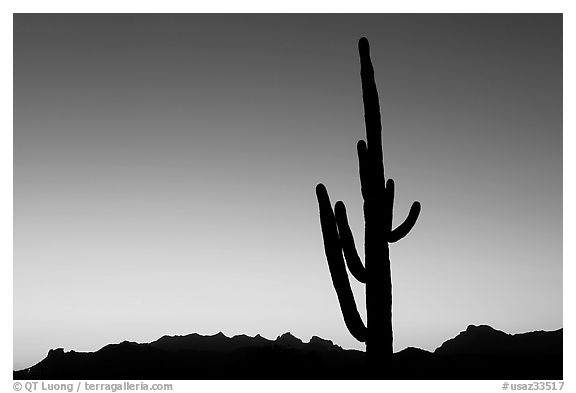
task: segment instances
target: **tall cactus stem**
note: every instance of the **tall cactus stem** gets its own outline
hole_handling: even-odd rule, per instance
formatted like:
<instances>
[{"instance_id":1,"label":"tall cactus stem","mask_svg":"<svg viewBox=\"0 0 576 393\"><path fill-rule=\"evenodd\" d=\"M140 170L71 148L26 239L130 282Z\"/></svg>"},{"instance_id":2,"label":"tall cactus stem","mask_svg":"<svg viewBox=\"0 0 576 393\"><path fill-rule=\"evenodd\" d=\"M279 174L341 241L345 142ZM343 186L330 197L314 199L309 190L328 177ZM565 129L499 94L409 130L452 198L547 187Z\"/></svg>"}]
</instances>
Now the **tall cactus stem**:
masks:
<instances>
[{"instance_id":1,"label":"tall cactus stem","mask_svg":"<svg viewBox=\"0 0 576 393\"><path fill-rule=\"evenodd\" d=\"M365 255L363 264L357 251L352 232L350 228L344 203L339 201L333 209L325 186L321 183L316 188L324 246L332 281L336 291L345 324L352 335L360 342L365 342L369 368L375 372L384 372L390 364L393 352L391 267L389 256L389 243L394 243L405 237L413 228L418 218L421 208L420 202L414 202L404 222L392 230L395 184L392 179L385 180L382 144L382 130L378 92L376 86L367 38L360 38L359 46L362 92L367 142L360 140L357 145L360 181L365 223ZM349 282L346 266L355 279L366 284L366 308L367 320L365 325L360 317Z\"/></svg>"}]
</instances>

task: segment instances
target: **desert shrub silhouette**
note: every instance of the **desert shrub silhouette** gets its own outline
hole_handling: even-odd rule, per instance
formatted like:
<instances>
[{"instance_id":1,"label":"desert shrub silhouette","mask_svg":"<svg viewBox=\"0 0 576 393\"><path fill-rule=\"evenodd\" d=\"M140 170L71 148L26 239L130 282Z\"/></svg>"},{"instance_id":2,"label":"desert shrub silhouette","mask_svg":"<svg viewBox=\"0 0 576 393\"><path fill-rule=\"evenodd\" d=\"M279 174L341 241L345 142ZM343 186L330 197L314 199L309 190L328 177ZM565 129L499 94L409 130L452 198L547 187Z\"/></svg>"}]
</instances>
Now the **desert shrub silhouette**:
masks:
<instances>
[{"instance_id":1,"label":"desert shrub silhouette","mask_svg":"<svg viewBox=\"0 0 576 393\"><path fill-rule=\"evenodd\" d=\"M318 184L316 188L324 246L329 268L346 326L354 338L361 342L365 342L369 368L383 373L382 366L389 364L393 351L392 312L392 286L388 243L394 243L407 235L417 221L421 207L419 202L414 202L405 221L396 228L392 229L394 194L394 183L392 179L385 180L382 145L379 99L375 81L368 40L362 37L359 41L359 49L364 110L367 143L362 140L358 142L357 147L365 225L365 261L363 265L357 252L348 222L344 202L338 201L333 209L326 189L323 184ZM352 275L359 281L366 284L366 301L367 321L365 326L359 315L349 281L344 259Z\"/></svg>"}]
</instances>

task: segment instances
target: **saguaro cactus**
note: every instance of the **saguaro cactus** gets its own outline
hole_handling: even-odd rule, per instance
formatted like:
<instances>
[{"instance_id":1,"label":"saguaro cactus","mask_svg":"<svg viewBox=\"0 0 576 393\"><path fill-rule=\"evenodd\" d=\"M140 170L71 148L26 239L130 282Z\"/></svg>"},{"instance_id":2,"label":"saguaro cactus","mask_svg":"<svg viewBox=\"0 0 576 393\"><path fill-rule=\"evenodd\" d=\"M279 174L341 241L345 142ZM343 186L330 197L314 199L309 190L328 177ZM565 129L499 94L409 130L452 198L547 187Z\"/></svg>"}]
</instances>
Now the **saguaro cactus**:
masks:
<instances>
[{"instance_id":1,"label":"saguaro cactus","mask_svg":"<svg viewBox=\"0 0 576 393\"><path fill-rule=\"evenodd\" d=\"M393 353L392 308L392 289L389 253L389 243L393 243L405 237L415 224L420 212L421 207L419 202L414 202L405 221L396 228L392 229L394 194L394 183L392 179L385 180L382 145L379 100L370 56L368 40L361 37L359 45L364 112L367 142L360 140L357 146L365 225L365 261L363 265L354 244L353 236L349 226L344 203L338 200L333 210L326 188L323 184L318 184L316 188L325 251L332 279L347 328L358 341L365 343L369 366L378 368L388 363ZM365 326L358 312L350 285L344 259L353 277L366 285L366 301L367 321Z\"/></svg>"}]
</instances>

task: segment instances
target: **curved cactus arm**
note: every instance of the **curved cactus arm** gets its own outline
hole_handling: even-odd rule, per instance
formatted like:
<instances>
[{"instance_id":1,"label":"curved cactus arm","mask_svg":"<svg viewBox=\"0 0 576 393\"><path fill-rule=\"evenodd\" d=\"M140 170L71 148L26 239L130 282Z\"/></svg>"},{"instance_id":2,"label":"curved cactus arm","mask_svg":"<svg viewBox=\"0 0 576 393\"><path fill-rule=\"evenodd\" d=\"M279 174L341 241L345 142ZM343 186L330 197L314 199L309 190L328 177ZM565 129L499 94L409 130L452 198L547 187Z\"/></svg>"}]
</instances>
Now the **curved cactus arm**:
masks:
<instances>
[{"instance_id":1,"label":"curved cactus arm","mask_svg":"<svg viewBox=\"0 0 576 393\"><path fill-rule=\"evenodd\" d=\"M353 276L361 283L366 283L366 271L357 252L354 241L353 235L349 226L344 202L338 201L335 206L335 216L342 247L348 268Z\"/></svg>"},{"instance_id":2,"label":"curved cactus arm","mask_svg":"<svg viewBox=\"0 0 576 393\"><path fill-rule=\"evenodd\" d=\"M319 184L316 188L316 192L319 205L321 224L325 251L333 284L336 291L339 302L345 323L352 336L361 342L366 342L367 336L367 330L358 312L347 274L337 229L336 222L327 191L323 184Z\"/></svg>"},{"instance_id":3,"label":"curved cactus arm","mask_svg":"<svg viewBox=\"0 0 576 393\"><path fill-rule=\"evenodd\" d=\"M415 224L418 218L421 208L421 204L417 201L412 204L409 213L405 221L396 228L390 232L388 240L389 243L393 243L403 238L408 234Z\"/></svg>"}]
</instances>

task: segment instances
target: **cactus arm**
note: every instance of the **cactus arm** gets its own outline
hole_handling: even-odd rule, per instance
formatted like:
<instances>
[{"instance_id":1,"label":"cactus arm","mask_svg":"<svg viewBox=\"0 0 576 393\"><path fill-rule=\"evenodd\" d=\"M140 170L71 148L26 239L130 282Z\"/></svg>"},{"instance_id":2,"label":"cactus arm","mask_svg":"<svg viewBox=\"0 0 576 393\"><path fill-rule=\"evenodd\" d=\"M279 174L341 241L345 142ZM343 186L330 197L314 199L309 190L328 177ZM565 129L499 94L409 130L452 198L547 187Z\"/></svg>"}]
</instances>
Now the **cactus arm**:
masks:
<instances>
[{"instance_id":1,"label":"cactus arm","mask_svg":"<svg viewBox=\"0 0 576 393\"><path fill-rule=\"evenodd\" d=\"M370 188L369 171L368 152L366 143L364 140L360 140L357 144L357 149L359 164L359 170L361 189L361 193L364 200L368 199L371 192Z\"/></svg>"},{"instance_id":2,"label":"cactus arm","mask_svg":"<svg viewBox=\"0 0 576 393\"><path fill-rule=\"evenodd\" d=\"M409 213L405 221L396 228L390 232L388 240L389 243L393 243L403 238L408 234L415 224L418 218L421 208L421 204L417 201L412 204Z\"/></svg>"},{"instance_id":3,"label":"cactus arm","mask_svg":"<svg viewBox=\"0 0 576 393\"><path fill-rule=\"evenodd\" d=\"M367 140L368 152L371 170L371 178L378 184L384 185L384 170L383 161L382 138L381 134L382 130L378 93L375 81L373 68L370 57L370 50L368 40L364 37L359 40L359 51L361 67L361 79L365 121Z\"/></svg>"},{"instance_id":4,"label":"cactus arm","mask_svg":"<svg viewBox=\"0 0 576 393\"><path fill-rule=\"evenodd\" d=\"M349 226L344 203L340 201L335 204L335 216L342 247L348 268L353 277L361 283L366 283L366 271L357 252L354 241L353 235Z\"/></svg>"},{"instance_id":5,"label":"cactus arm","mask_svg":"<svg viewBox=\"0 0 576 393\"><path fill-rule=\"evenodd\" d=\"M395 184L393 179L389 178L386 182L384 192L384 202L383 200L384 211L387 213L386 218L382 224L384 227L384 232L389 234L392 230L393 211L394 205Z\"/></svg>"},{"instance_id":6,"label":"cactus arm","mask_svg":"<svg viewBox=\"0 0 576 393\"><path fill-rule=\"evenodd\" d=\"M361 342L366 342L367 330L358 312L347 274L345 263L343 259L339 236L338 236L336 220L334 215L326 188L321 184L317 184L316 191L319 206L322 231L325 251L333 284L336 291L339 302L344 319L345 324L353 337Z\"/></svg>"},{"instance_id":7,"label":"cactus arm","mask_svg":"<svg viewBox=\"0 0 576 393\"><path fill-rule=\"evenodd\" d=\"M395 192L395 183L393 179L389 178L386 182L385 191L385 196L387 205L386 207L390 209L393 209L394 196Z\"/></svg>"}]
</instances>

